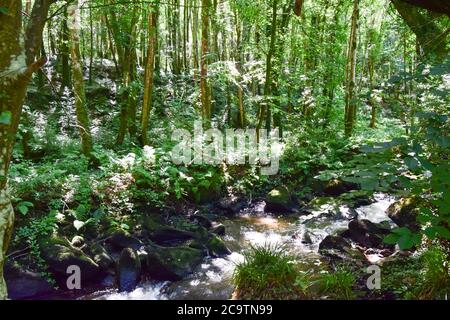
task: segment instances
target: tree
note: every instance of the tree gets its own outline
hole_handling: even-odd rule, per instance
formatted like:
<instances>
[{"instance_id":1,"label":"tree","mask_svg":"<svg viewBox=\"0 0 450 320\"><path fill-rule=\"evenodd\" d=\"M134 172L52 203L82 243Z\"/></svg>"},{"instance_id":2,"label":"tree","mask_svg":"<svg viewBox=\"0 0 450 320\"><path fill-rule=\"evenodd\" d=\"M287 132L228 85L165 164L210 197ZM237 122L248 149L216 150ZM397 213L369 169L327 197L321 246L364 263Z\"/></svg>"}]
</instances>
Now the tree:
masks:
<instances>
[{"instance_id":1,"label":"tree","mask_svg":"<svg viewBox=\"0 0 450 320\"><path fill-rule=\"evenodd\" d=\"M209 42L209 12L211 4L210 0L201 0L202 7L201 18L202 24L201 47L201 77L200 84L202 111L202 115L203 123L205 127L209 127L211 119L211 104L209 88L208 81L208 68Z\"/></svg>"},{"instance_id":2,"label":"tree","mask_svg":"<svg viewBox=\"0 0 450 320\"><path fill-rule=\"evenodd\" d=\"M262 127L262 125L264 120L268 119L268 123L270 124L270 120L269 97L271 92L272 84L272 58L275 53L276 36L277 24L277 16L278 0L272 0L272 17L270 27L270 35L269 46L268 51L266 57L266 69L265 74L264 95L265 99L264 104L260 105L258 117L258 122L256 128L257 134ZM267 127L266 129L271 129Z\"/></svg>"},{"instance_id":3,"label":"tree","mask_svg":"<svg viewBox=\"0 0 450 320\"><path fill-rule=\"evenodd\" d=\"M22 31L22 1L0 0L0 7L5 9L0 12L0 60L0 147L0 268L0 299L4 299L8 296L6 286L3 276L3 270L6 254L11 237L14 219L14 213L7 184L7 177L15 139L22 111L22 107L30 77L35 72L45 63L45 59L36 60L42 41L42 34L49 8L55 0L36 0L33 7L29 21L24 35Z\"/></svg>"},{"instance_id":4,"label":"tree","mask_svg":"<svg viewBox=\"0 0 450 320\"><path fill-rule=\"evenodd\" d=\"M437 58L438 60L442 60L448 55L448 50L445 45L445 40L450 32L450 28L446 30L441 30L435 22L433 17L431 15L427 15L420 12L418 7L411 5L404 1L400 0L392 0L393 4L406 23L417 37L418 40L426 55L432 58ZM410 1L421 5L424 1ZM442 9L445 6L444 1L442 1ZM448 10L450 10L450 6L447 5Z\"/></svg>"},{"instance_id":5,"label":"tree","mask_svg":"<svg viewBox=\"0 0 450 320\"><path fill-rule=\"evenodd\" d=\"M75 105L78 129L81 139L82 151L85 156L90 158L92 150L92 138L90 130L88 112L86 106L86 101L85 88L83 76L83 62L81 57L79 39L79 30L81 29L78 4L78 0L73 0L67 8L68 14L68 27L70 38L69 45L70 49L71 67L73 82L73 91L75 98Z\"/></svg>"},{"instance_id":6,"label":"tree","mask_svg":"<svg viewBox=\"0 0 450 320\"><path fill-rule=\"evenodd\" d=\"M351 18L351 27L350 34L348 42L346 70L346 84L345 107L345 132L346 136L351 136L353 131L354 124L356 119L357 105L355 94L356 74L356 64L357 42L358 25L359 13L359 0L354 0L352 17Z\"/></svg>"},{"instance_id":7,"label":"tree","mask_svg":"<svg viewBox=\"0 0 450 320\"><path fill-rule=\"evenodd\" d=\"M149 117L152 105L153 83L154 74L155 58L155 52L157 37L156 30L157 20L157 16L158 4L156 3L150 7L150 11L148 15L148 24L149 44L147 54L147 61L145 67L144 94L142 107L141 122L141 141L143 145L148 145L148 127Z\"/></svg>"}]
</instances>

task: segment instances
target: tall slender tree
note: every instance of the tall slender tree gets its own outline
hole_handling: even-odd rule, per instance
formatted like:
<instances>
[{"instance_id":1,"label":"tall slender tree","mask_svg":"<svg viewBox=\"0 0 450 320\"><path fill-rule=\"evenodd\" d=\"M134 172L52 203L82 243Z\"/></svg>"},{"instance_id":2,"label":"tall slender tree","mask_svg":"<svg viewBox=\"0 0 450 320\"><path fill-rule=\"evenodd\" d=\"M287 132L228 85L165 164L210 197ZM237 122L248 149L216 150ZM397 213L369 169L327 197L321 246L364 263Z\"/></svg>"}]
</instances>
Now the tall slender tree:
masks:
<instances>
[{"instance_id":1,"label":"tall slender tree","mask_svg":"<svg viewBox=\"0 0 450 320\"><path fill-rule=\"evenodd\" d=\"M353 132L354 125L356 117L357 105L355 93L356 77L356 66L357 44L358 23L359 17L359 0L354 0L353 7L353 11L351 19L351 23L350 34L348 42L347 56L346 71L346 84L345 107L345 132L346 136L351 136Z\"/></svg>"},{"instance_id":2,"label":"tall slender tree","mask_svg":"<svg viewBox=\"0 0 450 320\"><path fill-rule=\"evenodd\" d=\"M150 6L148 16L148 26L149 42L147 54L147 61L145 67L144 94L142 106L141 123L141 142L144 146L148 144L148 129L150 112L152 107L153 83L154 77L155 55L155 51L157 38L156 29L157 22L156 20L158 8L158 3L155 3Z\"/></svg>"},{"instance_id":3,"label":"tall slender tree","mask_svg":"<svg viewBox=\"0 0 450 320\"><path fill-rule=\"evenodd\" d=\"M81 26L80 21L78 0L73 0L67 8L68 14L68 27L70 38L69 45L70 49L71 67L73 82L73 91L75 98L75 105L78 129L81 139L82 151L85 156L91 157L92 147L92 139L89 122L89 117L86 105L86 100L85 87L83 75L83 62L80 51L79 33Z\"/></svg>"}]
</instances>

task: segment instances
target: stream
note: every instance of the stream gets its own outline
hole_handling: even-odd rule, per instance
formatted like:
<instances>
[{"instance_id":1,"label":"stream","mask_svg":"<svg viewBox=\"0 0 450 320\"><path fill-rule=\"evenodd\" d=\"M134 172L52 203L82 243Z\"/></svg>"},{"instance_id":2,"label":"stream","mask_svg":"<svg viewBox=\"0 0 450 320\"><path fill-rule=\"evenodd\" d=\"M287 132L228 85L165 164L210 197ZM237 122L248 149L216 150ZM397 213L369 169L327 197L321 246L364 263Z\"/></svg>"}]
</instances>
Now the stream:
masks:
<instances>
[{"instance_id":1,"label":"stream","mask_svg":"<svg viewBox=\"0 0 450 320\"><path fill-rule=\"evenodd\" d=\"M206 258L191 275L180 281L172 282L143 282L134 291L127 293L118 293L116 289L101 290L82 297L79 299L124 300L187 300L230 299L234 290L231 279L236 263L243 261L243 252L253 246L268 244L275 245L282 245L292 254L296 256L302 265L302 270L319 272L324 262L318 253L319 244L326 236L347 228L348 222L356 216L360 219L367 219L375 223L390 221L385 212L389 205L394 202L394 198L384 194L374 194L375 202L371 204L354 209L350 209L345 205L337 205L325 202L319 205L307 215L297 216L277 216L266 214L264 210L264 203L258 203L250 208L244 209L236 218L219 221L226 226L226 234L224 240L232 253L224 258ZM374 261L378 257L372 257Z\"/></svg>"}]
</instances>

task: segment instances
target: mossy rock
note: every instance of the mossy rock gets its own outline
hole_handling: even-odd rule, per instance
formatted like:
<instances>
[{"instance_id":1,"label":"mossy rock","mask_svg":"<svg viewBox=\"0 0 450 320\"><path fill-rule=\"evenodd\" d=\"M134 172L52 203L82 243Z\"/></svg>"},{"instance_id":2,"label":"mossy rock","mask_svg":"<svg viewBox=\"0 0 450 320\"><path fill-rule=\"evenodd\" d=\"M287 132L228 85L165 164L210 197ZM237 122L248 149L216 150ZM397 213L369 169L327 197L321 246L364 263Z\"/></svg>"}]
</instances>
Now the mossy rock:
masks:
<instances>
[{"instance_id":1,"label":"mossy rock","mask_svg":"<svg viewBox=\"0 0 450 320\"><path fill-rule=\"evenodd\" d=\"M210 255L215 257L219 257L227 255L231 253L231 252L227 247L225 243L220 237L214 235L207 241L206 246Z\"/></svg>"},{"instance_id":2,"label":"mossy rock","mask_svg":"<svg viewBox=\"0 0 450 320\"><path fill-rule=\"evenodd\" d=\"M204 255L202 250L186 246L172 247L163 247L155 245L152 245L147 248L148 253L147 264L147 271L151 278L157 280L162 280L175 281L180 280L187 275L193 272L194 268L202 261Z\"/></svg>"},{"instance_id":3,"label":"mossy rock","mask_svg":"<svg viewBox=\"0 0 450 320\"><path fill-rule=\"evenodd\" d=\"M266 202L265 211L277 213L289 213L293 211L295 204L292 200L292 197L290 192L286 186L281 186L274 189L269 192L266 197Z\"/></svg>"},{"instance_id":4,"label":"mossy rock","mask_svg":"<svg viewBox=\"0 0 450 320\"><path fill-rule=\"evenodd\" d=\"M101 275L102 271L98 264L94 262L91 258L78 248L73 247L67 239L58 237L43 238L39 243L42 257L57 280L65 284L65 280L67 277L67 268L74 265L79 267L81 271L81 277L82 281L92 280L95 279Z\"/></svg>"},{"instance_id":5,"label":"mossy rock","mask_svg":"<svg viewBox=\"0 0 450 320\"><path fill-rule=\"evenodd\" d=\"M390 205L386 211L387 215L400 227L406 227L416 231L420 230L420 226L416 219L419 213L419 208L420 200L416 197L411 197L407 198L403 198L397 201Z\"/></svg>"},{"instance_id":6,"label":"mossy rock","mask_svg":"<svg viewBox=\"0 0 450 320\"><path fill-rule=\"evenodd\" d=\"M131 248L135 250L139 250L140 248L144 246L144 245L140 240L133 236L129 233L128 232L121 229L114 229L116 230L111 230L110 238L106 241L111 244L113 248L120 250L124 249L125 248Z\"/></svg>"},{"instance_id":7,"label":"mossy rock","mask_svg":"<svg viewBox=\"0 0 450 320\"><path fill-rule=\"evenodd\" d=\"M109 270L114 268L115 263L113 259L102 245L95 243L93 244L88 246L87 249L94 262L98 264L103 270Z\"/></svg>"},{"instance_id":8,"label":"mossy rock","mask_svg":"<svg viewBox=\"0 0 450 320\"><path fill-rule=\"evenodd\" d=\"M333 236L331 235L326 236L319 245L319 253L325 257L328 258L331 264L334 265L344 262L361 266L365 263L365 256L358 250L352 247L351 243L347 240L341 236L337 235Z\"/></svg>"}]
</instances>

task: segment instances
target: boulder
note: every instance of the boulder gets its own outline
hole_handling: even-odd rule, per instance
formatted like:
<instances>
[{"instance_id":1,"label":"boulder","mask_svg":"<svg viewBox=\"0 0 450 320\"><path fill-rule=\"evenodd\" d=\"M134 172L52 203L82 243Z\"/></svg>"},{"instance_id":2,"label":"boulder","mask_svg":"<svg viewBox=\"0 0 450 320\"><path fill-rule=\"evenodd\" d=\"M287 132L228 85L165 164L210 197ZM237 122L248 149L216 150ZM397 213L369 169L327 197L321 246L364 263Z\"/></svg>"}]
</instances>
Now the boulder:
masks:
<instances>
[{"instance_id":1,"label":"boulder","mask_svg":"<svg viewBox=\"0 0 450 320\"><path fill-rule=\"evenodd\" d=\"M149 237L152 241L160 245L180 242L195 238L195 233L189 231L181 230L168 226L163 226L158 229L150 232Z\"/></svg>"},{"instance_id":2,"label":"boulder","mask_svg":"<svg viewBox=\"0 0 450 320\"><path fill-rule=\"evenodd\" d=\"M226 197L228 198L223 198L218 201L217 203L217 207L222 210L227 214L232 215L239 213L242 209L244 209L246 205L246 201L244 199L238 198L234 198Z\"/></svg>"},{"instance_id":3,"label":"boulder","mask_svg":"<svg viewBox=\"0 0 450 320\"><path fill-rule=\"evenodd\" d=\"M127 232L123 230L117 230L112 233L110 237L107 241L116 249L121 250L125 248L131 248L135 250L139 250L140 248L144 246L144 244L138 239L132 236Z\"/></svg>"},{"instance_id":4,"label":"boulder","mask_svg":"<svg viewBox=\"0 0 450 320\"><path fill-rule=\"evenodd\" d=\"M213 256L214 257L219 257L227 255L231 253L231 252L227 247L224 242L220 237L214 235L210 237L210 238L206 244L206 247L208 251L209 255Z\"/></svg>"},{"instance_id":5,"label":"boulder","mask_svg":"<svg viewBox=\"0 0 450 320\"><path fill-rule=\"evenodd\" d=\"M366 219L358 220L354 220L350 221L348 226L349 230L349 237L354 241L364 247L369 248L380 248L384 247L383 240L384 236L390 233L390 229L385 227L378 224L373 223Z\"/></svg>"},{"instance_id":6,"label":"boulder","mask_svg":"<svg viewBox=\"0 0 450 320\"><path fill-rule=\"evenodd\" d=\"M203 260L203 251L199 249L184 246L174 247L163 247L153 244L146 248L148 253L147 266L147 270L152 279L174 281L180 280L188 274L193 272L194 268Z\"/></svg>"},{"instance_id":7,"label":"boulder","mask_svg":"<svg viewBox=\"0 0 450 320\"><path fill-rule=\"evenodd\" d=\"M40 241L41 255L48 266L50 271L55 275L56 280L61 282L65 285L68 276L67 271L68 267L74 265L79 267L81 271L81 278L82 282L90 280L94 280L101 276L102 271L98 264L95 262L81 250L72 246L67 239L56 237L50 237L52 238L47 238Z\"/></svg>"},{"instance_id":8,"label":"boulder","mask_svg":"<svg viewBox=\"0 0 450 320\"><path fill-rule=\"evenodd\" d=\"M386 211L387 215L400 227L406 227L417 232L420 228L420 226L416 219L419 212L418 205L419 202L417 198L412 197L410 198L403 198L397 201L390 205Z\"/></svg>"},{"instance_id":9,"label":"boulder","mask_svg":"<svg viewBox=\"0 0 450 320\"><path fill-rule=\"evenodd\" d=\"M288 213L292 212L295 207L295 203L292 200L291 194L285 185L272 190L267 194L266 199L266 203L265 210L266 212L281 213Z\"/></svg>"},{"instance_id":10,"label":"boulder","mask_svg":"<svg viewBox=\"0 0 450 320\"><path fill-rule=\"evenodd\" d=\"M319 245L319 253L324 256L330 259L331 263L350 262L348 263L362 264L365 259L364 255L358 250L352 247L351 243L343 237L335 235L336 236L330 235L326 236Z\"/></svg>"},{"instance_id":11,"label":"boulder","mask_svg":"<svg viewBox=\"0 0 450 320\"><path fill-rule=\"evenodd\" d=\"M88 252L92 258L94 262L98 264L101 269L105 270L109 270L114 268L115 263L112 257L111 257L103 246L99 244L93 244L89 246L88 247Z\"/></svg>"},{"instance_id":12,"label":"boulder","mask_svg":"<svg viewBox=\"0 0 450 320\"><path fill-rule=\"evenodd\" d=\"M129 292L134 290L138 284L140 280L141 274L141 265L140 260L136 251L131 248L126 248L122 250L117 267L117 283L119 292Z\"/></svg>"},{"instance_id":13,"label":"boulder","mask_svg":"<svg viewBox=\"0 0 450 320\"><path fill-rule=\"evenodd\" d=\"M217 225L211 229L211 232L215 234L220 236L224 236L226 231L226 229L224 225L223 224L219 224Z\"/></svg>"},{"instance_id":14,"label":"boulder","mask_svg":"<svg viewBox=\"0 0 450 320\"><path fill-rule=\"evenodd\" d=\"M12 264L6 264L4 271L4 275L6 283L8 290L8 298L13 300L28 299L50 293L54 290L51 284L40 275L39 274L23 268L16 263Z\"/></svg>"},{"instance_id":15,"label":"boulder","mask_svg":"<svg viewBox=\"0 0 450 320\"><path fill-rule=\"evenodd\" d=\"M344 181L339 179L332 179L324 182L321 188L323 193L327 195L334 196L338 196L342 194L351 190L355 190L359 188L357 184L349 182Z\"/></svg>"},{"instance_id":16,"label":"boulder","mask_svg":"<svg viewBox=\"0 0 450 320\"><path fill-rule=\"evenodd\" d=\"M192 221L208 229L212 227L212 222L206 217L202 215L196 214L192 215L190 215L189 218Z\"/></svg>"}]
</instances>

